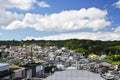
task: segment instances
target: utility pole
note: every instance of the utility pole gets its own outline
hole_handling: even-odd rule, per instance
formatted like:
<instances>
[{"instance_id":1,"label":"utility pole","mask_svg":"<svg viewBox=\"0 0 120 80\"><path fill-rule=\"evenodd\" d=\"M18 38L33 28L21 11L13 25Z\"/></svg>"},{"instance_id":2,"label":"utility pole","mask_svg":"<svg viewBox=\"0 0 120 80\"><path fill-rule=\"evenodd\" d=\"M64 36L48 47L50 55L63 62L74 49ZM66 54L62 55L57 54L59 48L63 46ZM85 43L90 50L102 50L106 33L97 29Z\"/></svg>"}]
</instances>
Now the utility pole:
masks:
<instances>
[{"instance_id":1,"label":"utility pole","mask_svg":"<svg viewBox=\"0 0 120 80\"><path fill-rule=\"evenodd\" d=\"M76 59L76 70L78 70L78 61Z\"/></svg>"},{"instance_id":2,"label":"utility pole","mask_svg":"<svg viewBox=\"0 0 120 80\"><path fill-rule=\"evenodd\" d=\"M31 58L33 62L33 55L32 48L32 44L31 47Z\"/></svg>"}]
</instances>

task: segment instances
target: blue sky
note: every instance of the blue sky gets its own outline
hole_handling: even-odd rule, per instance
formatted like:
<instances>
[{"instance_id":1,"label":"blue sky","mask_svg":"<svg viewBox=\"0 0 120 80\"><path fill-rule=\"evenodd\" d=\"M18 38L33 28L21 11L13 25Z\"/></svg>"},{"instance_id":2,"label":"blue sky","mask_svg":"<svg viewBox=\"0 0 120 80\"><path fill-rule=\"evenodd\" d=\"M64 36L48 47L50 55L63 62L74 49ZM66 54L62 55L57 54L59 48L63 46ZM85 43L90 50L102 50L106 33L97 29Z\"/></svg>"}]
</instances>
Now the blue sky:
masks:
<instances>
[{"instance_id":1,"label":"blue sky","mask_svg":"<svg viewBox=\"0 0 120 80\"><path fill-rule=\"evenodd\" d=\"M76 1L70 0L25 0L0 0L0 40L14 40L12 39L19 40L29 40L33 39L40 40L64 40L73 38L82 39L101 40L105 41L109 40L113 41L114 40L120 40L120 35L119 37L120 31L120 0L74 0Z\"/></svg>"}]
</instances>

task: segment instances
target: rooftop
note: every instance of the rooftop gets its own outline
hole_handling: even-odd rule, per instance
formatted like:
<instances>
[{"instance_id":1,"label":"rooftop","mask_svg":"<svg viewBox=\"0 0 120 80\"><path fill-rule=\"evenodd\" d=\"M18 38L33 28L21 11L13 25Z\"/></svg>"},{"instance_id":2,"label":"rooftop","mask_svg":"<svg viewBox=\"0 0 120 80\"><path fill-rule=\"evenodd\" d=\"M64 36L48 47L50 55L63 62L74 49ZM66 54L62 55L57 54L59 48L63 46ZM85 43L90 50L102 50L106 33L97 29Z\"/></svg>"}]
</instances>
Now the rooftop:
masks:
<instances>
[{"instance_id":1,"label":"rooftop","mask_svg":"<svg viewBox=\"0 0 120 80\"><path fill-rule=\"evenodd\" d=\"M8 66L10 64L6 63L0 63L0 67L4 66Z\"/></svg>"},{"instance_id":2,"label":"rooftop","mask_svg":"<svg viewBox=\"0 0 120 80\"><path fill-rule=\"evenodd\" d=\"M104 80L102 77L101 78L99 74L92 73L88 71L82 70L65 70L67 71L62 71L56 72L52 75L43 80Z\"/></svg>"}]
</instances>

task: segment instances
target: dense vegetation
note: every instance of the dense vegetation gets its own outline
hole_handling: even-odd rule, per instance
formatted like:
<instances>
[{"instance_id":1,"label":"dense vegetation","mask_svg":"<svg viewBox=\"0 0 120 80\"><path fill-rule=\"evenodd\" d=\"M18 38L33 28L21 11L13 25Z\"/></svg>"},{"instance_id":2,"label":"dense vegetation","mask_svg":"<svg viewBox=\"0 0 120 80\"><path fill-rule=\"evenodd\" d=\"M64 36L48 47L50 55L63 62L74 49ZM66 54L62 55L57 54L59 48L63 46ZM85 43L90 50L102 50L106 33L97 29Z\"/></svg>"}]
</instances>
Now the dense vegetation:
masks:
<instances>
[{"instance_id":1,"label":"dense vegetation","mask_svg":"<svg viewBox=\"0 0 120 80\"><path fill-rule=\"evenodd\" d=\"M34 40L20 41L14 41L16 40L10 41L0 41L0 46L2 45L6 45L10 46L8 45L19 46L25 45L36 44L42 46L54 46L63 47L67 47L68 49L75 50L77 52L85 52L87 55L92 54L96 54L98 55L105 54L109 57L106 58L106 60L117 62L120 62L120 41L101 41L85 40L71 39L69 40L60 40L56 41L48 40L49 41L41 40L36 40L38 41Z\"/></svg>"}]
</instances>

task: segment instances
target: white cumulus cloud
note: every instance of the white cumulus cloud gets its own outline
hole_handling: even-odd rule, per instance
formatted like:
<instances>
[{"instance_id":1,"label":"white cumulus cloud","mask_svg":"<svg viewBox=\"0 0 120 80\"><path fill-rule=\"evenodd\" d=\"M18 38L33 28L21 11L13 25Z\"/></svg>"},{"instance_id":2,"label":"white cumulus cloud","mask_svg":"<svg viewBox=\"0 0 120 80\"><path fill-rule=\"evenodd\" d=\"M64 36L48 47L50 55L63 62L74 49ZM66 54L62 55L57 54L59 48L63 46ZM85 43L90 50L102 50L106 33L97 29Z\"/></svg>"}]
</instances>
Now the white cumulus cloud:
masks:
<instances>
[{"instance_id":1,"label":"white cumulus cloud","mask_svg":"<svg viewBox=\"0 0 120 80\"><path fill-rule=\"evenodd\" d=\"M7 26L7 25L15 20L21 20L25 17L24 16L23 14L18 14L14 12L15 13L9 12L11 11L0 10L0 27L4 27Z\"/></svg>"},{"instance_id":2,"label":"white cumulus cloud","mask_svg":"<svg viewBox=\"0 0 120 80\"><path fill-rule=\"evenodd\" d=\"M31 39L40 40L60 40L73 39L85 39L96 40L109 41L107 40L111 41L116 40L120 40L120 35L119 37L120 32L77 32L75 33L68 33L56 35L47 36L41 37L36 37L38 38L34 37L31 37L29 36L24 39L25 40L33 40Z\"/></svg>"},{"instance_id":3,"label":"white cumulus cloud","mask_svg":"<svg viewBox=\"0 0 120 80\"><path fill-rule=\"evenodd\" d=\"M118 8L120 8L120 0L118 0L114 5Z\"/></svg>"},{"instance_id":4,"label":"white cumulus cloud","mask_svg":"<svg viewBox=\"0 0 120 80\"><path fill-rule=\"evenodd\" d=\"M113 30L116 32L120 32L120 26L119 26Z\"/></svg>"},{"instance_id":5,"label":"white cumulus cloud","mask_svg":"<svg viewBox=\"0 0 120 80\"><path fill-rule=\"evenodd\" d=\"M35 1L37 0L0 0L0 9L13 8L17 8L23 10L28 10L32 7L33 3L37 2Z\"/></svg>"},{"instance_id":6,"label":"white cumulus cloud","mask_svg":"<svg viewBox=\"0 0 120 80\"><path fill-rule=\"evenodd\" d=\"M44 8L49 8L51 6L44 1L42 1L38 3L39 7Z\"/></svg>"},{"instance_id":7,"label":"white cumulus cloud","mask_svg":"<svg viewBox=\"0 0 120 80\"><path fill-rule=\"evenodd\" d=\"M14 21L6 26L6 27L3 28L6 29L10 29L8 30L19 28L21 27L22 28L28 27L33 28L37 30L44 31L60 31L60 32L64 31L68 31L82 29L88 28L94 30L92 31L96 31L100 29L104 28L108 26L110 26L111 22L107 20L106 21L107 12L106 10L102 10L94 7L90 8L87 9L83 8L79 10L75 10L63 11L59 13L54 13L50 15L33 14L29 13L26 14L23 20L15 21ZM18 23L19 21L19 25Z\"/></svg>"},{"instance_id":8,"label":"white cumulus cloud","mask_svg":"<svg viewBox=\"0 0 120 80\"><path fill-rule=\"evenodd\" d=\"M35 1L37 0L0 0L0 27L3 28L7 26L8 24L12 24L16 22L23 19L24 17L24 15L23 14L19 14L15 12L11 12L6 9L15 8L23 10L28 10L32 8L33 3L37 2ZM14 20L15 22L13 22ZM15 24L14 26L16 26Z\"/></svg>"}]
</instances>

